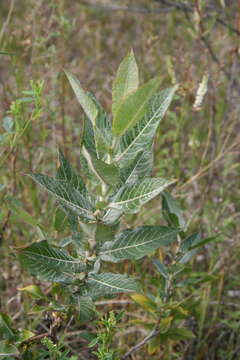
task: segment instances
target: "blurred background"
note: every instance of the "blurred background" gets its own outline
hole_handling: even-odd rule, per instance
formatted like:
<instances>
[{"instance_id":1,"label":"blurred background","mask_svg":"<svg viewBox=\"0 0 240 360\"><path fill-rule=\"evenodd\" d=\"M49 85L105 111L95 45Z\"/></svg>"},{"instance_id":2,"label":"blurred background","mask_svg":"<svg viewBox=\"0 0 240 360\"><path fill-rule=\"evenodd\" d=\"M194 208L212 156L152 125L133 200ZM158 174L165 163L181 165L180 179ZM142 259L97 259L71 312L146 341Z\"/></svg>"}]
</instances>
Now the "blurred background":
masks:
<instances>
[{"instance_id":1,"label":"blurred background","mask_svg":"<svg viewBox=\"0 0 240 360\"><path fill-rule=\"evenodd\" d=\"M240 134L239 116L240 110L240 0L183 0L179 1L155 0L37 0L9 0L0 2L0 248L2 269L0 276L1 311L11 314L18 327L30 327L32 317L27 315L31 301L17 289L31 283L32 279L22 272L14 256L14 248L26 245L39 238L35 226L40 225L56 238L57 232L55 221L55 203L35 186L24 174L33 171L52 175L57 166L57 150L59 145L74 164L78 166L80 141L83 113L72 92L63 73L64 68L75 74L81 81L85 89L91 90L110 113L111 106L111 84L119 64L130 48L134 49L143 82L158 74L162 80L162 88L176 84L180 85L177 97L159 128L155 144L155 175L178 179L174 192L185 211L185 215L193 231L200 228L204 236L220 234L217 241L206 246L191 263L193 271L211 275L211 280L191 289L195 294L198 306L193 326L198 339L188 341L188 346L166 350L166 359L238 359L240 355L240 338L239 334L240 298L239 274L240 268L240 225L239 154ZM139 217L130 219L133 225L158 223L161 204L156 200L142 210ZM133 345L141 334L131 334ZM131 272L133 267L125 265L125 270ZM132 358L143 359L143 353ZM152 358L160 359L158 351Z\"/></svg>"}]
</instances>

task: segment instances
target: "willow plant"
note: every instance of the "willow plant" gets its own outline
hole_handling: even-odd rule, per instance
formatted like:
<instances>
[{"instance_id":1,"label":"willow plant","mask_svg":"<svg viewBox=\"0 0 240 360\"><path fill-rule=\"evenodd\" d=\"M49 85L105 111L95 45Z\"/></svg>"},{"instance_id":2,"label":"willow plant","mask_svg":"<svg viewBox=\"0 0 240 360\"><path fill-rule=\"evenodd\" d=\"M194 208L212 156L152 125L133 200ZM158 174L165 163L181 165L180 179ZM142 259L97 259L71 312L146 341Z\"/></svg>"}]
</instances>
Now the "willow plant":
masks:
<instances>
[{"instance_id":1,"label":"willow plant","mask_svg":"<svg viewBox=\"0 0 240 360\"><path fill-rule=\"evenodd\" d=\"M71 302L80 306L80 317L84 320L91 318L94 314L94 302L101 297L110 297L120 293L142 293L141 283L129 274L103 271L103 263L116 263L128 260L135 261L152 254L156 249L168 246L180 238L184 241L186 225L173 197L166 190L175 180L151 176L153 167L153 144L155 133L169 106L177 89L176 86L159 91L161 79L157 76L139 87L139 72L132 50L123 60L118 69L112 88L112 114L111 119L92 94L85 92L76 77L66 71L66 75L75 94L85 114L84 124L81 139L81 174L76 172L63 153L59 150L59 167L54 177L36 173L27 174L51 195L57 199L58 210L68 221L71 232L65 242L66 247L53 245L51 240L46 238L19 250L19 258L22 266L39 279L60 284ZM143 205L161 194L163 201L163 211L167 222L166 226L142 226L135 228L124 228L124 222L120 220L127 214L137 214ZM197 237L193 237L186 247L189 254Z\"/></svg>"}]
</instances>

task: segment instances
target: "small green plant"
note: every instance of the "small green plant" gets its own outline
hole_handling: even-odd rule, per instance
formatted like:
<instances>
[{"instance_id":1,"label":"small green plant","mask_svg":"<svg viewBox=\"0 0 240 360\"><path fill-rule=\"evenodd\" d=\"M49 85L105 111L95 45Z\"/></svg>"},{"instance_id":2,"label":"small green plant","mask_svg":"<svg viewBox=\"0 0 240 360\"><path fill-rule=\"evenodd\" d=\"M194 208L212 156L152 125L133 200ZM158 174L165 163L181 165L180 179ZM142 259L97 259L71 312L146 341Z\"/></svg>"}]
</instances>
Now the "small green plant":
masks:
<instances>
[{"instance_id":1,"label":"small green plant","mask_svg":"<svg viewBox=\"0 0 240 360\"><path fill-rule=\"evenodd\" d=\"M121 318L123 314L124 313L121 313L115 316L114 312L112 310L109 314L105 316L97 322L97 324L99 328L99 332L95 338L93 339L89 345L90 348L97 346L97 350L92 352L95 356L96 355L99 360L117 360L117 357L116 352L112 347L112 343L115 332L117 328L117 324L118 322Z\"/></svg>"},{"instance_id":2,"label":"small green plant","mask_svg":"<svg viewBox=\"0 0 240 360\"><path fill-rule=\"evenodd\" d=\"M151 176L153 167L153 140L159 124L166 113L178 86L159 91L160 78L156 77L139 87L138 68L132 50L123 60L113 81L112 98L112 121L92 94L85 92L76 78L66 71L66 75L85 114L81 143L81 176L77 173L59 149L59 166L55 177L39 174L28 174L31 178L57 199L58 207L55 221L59 229L67 222L71 231L66 238L55 241L44 232L44 239L19 250L19 259L23 267L42 280L58 283L58 288L66 304L80 306L80 320L88 320L95 315L95 301L102 297L111 297L120 293L139 294L135 299L139 303L139 297L143 292L141 282L127 274L106 271L106 263L116 263L128 260L135 261L152 254L157 249L172 246L171 266L167 267L156 260L154 262L164 281L160 296L163 303L167 303L171 296L176 283L175 278L184 268L184 264L195 254L196 248L212 239L201 240L200 234L186 235L187 226L177 202L166 189L176 181ZM158 195L162 196L164 225L149 226L145 225L132 229L124 227L125 221L120 221L126 216L139 213L142 206ZM103 337L98 337L99 350L96 354L99 359L113 359L114 353L109 358L104 355L110 334L105 338L106 332ZM158 334L161 328L160 321L168 313L166 329L173 323L169 311L163 316L157 312L157 308L154 304L157 316L153 335Z\"/></svg>"}]
</instances>

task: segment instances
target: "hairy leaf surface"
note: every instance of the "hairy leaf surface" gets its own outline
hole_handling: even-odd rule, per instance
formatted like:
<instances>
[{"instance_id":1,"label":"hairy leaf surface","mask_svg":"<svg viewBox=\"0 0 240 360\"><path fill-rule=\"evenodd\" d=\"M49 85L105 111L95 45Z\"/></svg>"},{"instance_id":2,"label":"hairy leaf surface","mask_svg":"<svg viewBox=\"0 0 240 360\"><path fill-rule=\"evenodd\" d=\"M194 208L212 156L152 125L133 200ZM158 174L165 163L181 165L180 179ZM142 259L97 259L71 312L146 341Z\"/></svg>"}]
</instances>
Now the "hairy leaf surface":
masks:
<instances>
[{"instance_id":1,"label":"hairy leaf surface","mask_svg":"<svg viewBox=\"0 0 240 360\"><path fill-rule=\"evenodd\" d=\"M57 179L54 179L48 176L40 174L28 174L31 178L43 187L50 193L52 194L59 200L68 208L77 215L85 218L89 220L94 220L95 218L93 214L93 209L91 204L88 199L87 199L76 189L72 185L65 181Z\"/></svg>"},{"instance_id":2,"label":"hairy leaf surface","mask_svg":"<svg viewBox=\"0 0 240 360\"><path fill-rule=\"evenodd\" d=\"M138 121L138 123L130 130L121 136L119 142L115 158L116 162L120 162L120 166L126 166L129 164L139 151L143 151L151 145L156 131L159 124L161 120L164 116L172 100L174 94L177 88L175 87L173 88L165 89L152 97L148 105L148 110L144 117Z\"/></svg>"},{"instance_id":3,"label":"hairy leaf surface","mask_svg":"<svg viewBox=\"0 0 240 360\"><path fill-rule=\"evenodd\" d=\"M139 259L155 250L160 247L168 245L177 239L176 238L179 231L178 230L162 226L145 226L130 230L126 230L117 236L116 240L110 242L106 242L99 250L99 255L103 260L108 261L116 262L121 261L127 259Z\"/></svg>"},{"instance_id":4,"label":"hairy leaf surface","mask_svg":"<svg viewBox=\"0 0 240 360\"><path fill-rule=\"evenodd\" d=\"M94 275L88 278L87 283L89 286L89 295L94 297L98 297L120 293L124 293L141 292L141 289L139 284L134 278L130 278L125 275L109 273L103 273Z\"/></svg>"},{"instance_id":5,"label":"hairy leaf surface","mask_svg":"<svg viewBox=\"0 0 240 360\"><path fill-rule=\"evenodd\" d=\"M95 124L95 122L98 112L98 110L94 102L91 98L83 89L79 81L74 75L69 72L65 70L65 73L76 96L78 101L82 107L84 111L93 124Z\"/></svg>"},{"instance_id":6,"label":"hairy leaf surface","mask_svg":"<svg viewBox=\"0 0 240 360\"><path fill-rule=\"evenodd\" d=\"M112 93L112 113L115 114L122 101L126 98L128 94L137 89L139 85L139 75L138 68L133 51L131 50L128 55L124 58L119 67L115 78L113 82Z\"/></svg>"},{"instance_id":7,"label":"hairy leaf surface","mask_svg":"<svg viewBox=\"0 0 240 360\"><path fill-rule=\"evenodd\" d=\"M159 178L146 178L134 184L127 184L120 188L116 194L111 200L109 207L110 208L105 215L104 220L106 220L108 216L110 216L111 209L121 211L125 213L134 213L138 212L139 208L144 204L156 196L167 187L175 181L170 181L165 179Z\"/></svg>"},{"instance_id":8,"label":"hairy leaf surface","mask_svg":"<svg viewBox=\"0 0 240 360\"><path fill-rule=\"evenodd\" d=\"M113 119L113 133L117 135L121 135L132 128L145 114L148 108L150 99L159 87L161 82L160 78L154 78L149 81L145 84L133 92L128 96L126 98L121 104L118 108L116 113Z\"/></svg>"},{"instance_id":9,"label":"hairy leaf surface","mask_svg":"<svg viewBox=\"0 0 240 360\"><path fill-rule=\"evenodd\" d=\"M19 255L19 259L22 266L32 274L43 280L49 281L60 282L67 282L72 281L74 274L79 273L85 270L86 266L78 259L71 256L64 251L54 247L50 246L46 240L35 243L27 247L20 250Z\"/></svg>"},{"instance_id":10,"label":"hairy leaf surface","mask_svg":"<svg viewBox=\"0 0 240 360\"><path fill-rule=\"evenodd\" d=\"M64 156L61 150L59 150L59 159L60 165L57 171L57 179L64 180L68 182L70 184L82 194L86 194L86 188L84 183L80 176L77 174L71 165L68 161Z\"/></svg>"}]
</instances>

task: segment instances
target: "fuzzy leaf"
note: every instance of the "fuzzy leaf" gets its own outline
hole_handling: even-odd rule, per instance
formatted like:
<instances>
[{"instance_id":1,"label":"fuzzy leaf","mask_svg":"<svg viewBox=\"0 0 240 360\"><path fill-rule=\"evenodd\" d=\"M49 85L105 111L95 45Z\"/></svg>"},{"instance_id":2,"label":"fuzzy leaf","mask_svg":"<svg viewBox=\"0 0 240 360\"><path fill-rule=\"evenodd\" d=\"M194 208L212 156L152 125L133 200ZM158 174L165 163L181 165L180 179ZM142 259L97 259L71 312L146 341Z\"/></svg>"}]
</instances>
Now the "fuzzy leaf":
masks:
<instances>
[{"instance_id":1,"label":"fuzzy leaf","mask_svg":"<svg viewBox=\"0 0 240 360\"><path fill-rule=\"evenodd\" d=\"M115 115L113 119L113 133L116 135L121 135L132 128L145 114L148 108L150 99L159 87L161 82L160 78L154 78L149 81L145 84L130 94L126 97L118 108Z\"/></svg>"},{"instance_id":2,"label":"fuzzy leaf","mask_svg":"<svg viewBox=\"0 0 240 360\"><path fill-rule=\"evenodd\" d=\"M94 275L88 278L87 282L89 286L89 296L98 297L120 293L133 293L131 292L137 293L142 291L139 284L134 278L130 278L125 275L120 274L106 273L103 273Z\"/></svg>"},{"instance_id":3,"label":"fuzzy leaf","mask_svg":"<svg viewBox=\"0 0 240 360\"><path fill-rule=\"evenodd\" d=\"M59 158L60 166L57 171L57 179L64 180L70 184L82 194L86 194L86 188L84 183L80 176L77 174L71 165L68 161L64 156L61 150L59 150Z\"/></svg>"},{"instance_id":4,"label":"fuzzy leaf","mask_svg":"<svg viewBox=\"0 0 240 360\"><path fill-rule=\"evenodd\" d=\"M65 181L57 179L54 179L48 176L40 174L28 174L31 178L43 187L50 193L54 195L62 203L70 210L77 215L86 219L90 220L94 220L95 218L93 214L93 209L90 202L76 189L70 184Z\"/></svg>"},{"instance_id":5,"label":"fuzzy leaf","mask_svg":"<svg viewBox=\"0 0 240 360\"><path fill-rule=\"evenodd\" d=\"M160 247L168 245L176 240L176 236L179 232L178 230L162 226L145 226L130 230L128 229L121 233L117 236L116 240L110 242L106 242L99 250L99 255L103 260L116 262L121 261L127 259L139 259L155 250Z\"/></svg>"},{"instance_id":6,"label":"fuzzy leaf","mask_svg":"<svg viewBox=\"0 0 240 360\"><path fill-rule=\"evenodd\" d=\"M129 213L137 213L141 206L156 196L175 181L171 181L160 178L146 178L134 184L127 184L120 188L116 194L111 200L109 207L110 208L106 213L103 219L104 222L108 222L112 216L111 212L114 213L120 212Z\"/></svg>"},{"instance_id":7,"label":"fuzzy leaf","mask_svg":"<svg viewBox=\"0 0 240 360\"><path fill-rule=\"evenodd\" d=\"M19 354L17 347L13 345L9 344L8 343L4 341L0 341L0 357L5 356L14 356ZM7 359L6 357L5 359Z\"/></svg>"},{"instance_id":8,"label":"fuzzy leaf","mask_svg":"<svg viewBox=\"0 0 240 360\"><path fill-rule=\"evenodd\" d=\"M115 78L113 82L112 93L112 113L114 114L120 105L123 100L133 91L137 89L139 85L139 75L138 68L133 51L132 49L128 55L124 58L119 67Z\"/></svg>"},{"instance_id":9,"label":"fuzzy leaf","mask_svg":"<svg viewBox=\"0 0 240 360\"><path fill-rule=\"evenodd\" d=\"M95 104L89 95L83 90L79 81L76 77L69 72L65 70L65 73L76 96L78 101L82 107L84 111L93 124L95 124L95 122L98 112L98 110Z\"/></svg>"},{"instance_id":10,"label":"fuzzy leaf","mask_svg":"<svg viewBox=\"0 0 240 360\"><path fill-rule=\"evenodd\" d=\"M21 265L32 274L43 280L49 281L60 282L67 282L72 280L75 273L79 273L84 271L86 266L77 258L72 257L63 250L58 249L50 246L46 240L40 242L34 243L27 247L20 250L18 255Z\"/></svg>"},{"instance_id":11,"label":"fuzzy leaf","mask_svg":"<svg viewBox=\"0 0 240 360\"><path fill-rule=\"evenodd\" d=\"M150 148L149 150L147 149L144 151L139 152L129 165L120 169L120 176L121 184L123 185L129 183L133 183L139 180L144 177L152 175L151 174L151 173L153 166L153 162L152 149Z\"/></svg>"},{"instance_id":12,"label":"fuzzy leaf","mask_svg":"<svg viewBox=\"0 0 240 360\"><path fill-rule=\"evenodd\" d=\"M170 278L169 277L169 276L166 266L157 259L153 259L152 261L159 273L166 279Z\"/></svg>"},{"instance_id":13,"label":"fuzzy leaf","mask_svg":"<svg viewBox=\"0 0 240 360\"><path fill-rule=\"evenodd\" d=\"M95 306L91 298L92 297L87 297L81 296L79 297L78 298L78 303L80 310L80 321L85 321L89 320L93 318L96 312Z\"/></svg>"},{"instance_id":14,"label":"fuzzy leaf","mask_svg":"<svg viewBox=\"0 0 240 360\"><path fill-rule=\"evenodd\" d=\"M108 164L101 160L97 158L94 154L95 153L89 153L85 151L84 152L85 158L87 159L89 166L99 179L109 185L114 185L118 183L119 179L119 172L117 167L113 164Z\"/></svg>"},{"instance_id":15,"label":"fuzzy leaf","mask_svg":"<svg viewBox=\"0 0 240 360\"><path fill-rule=\"evenodd\" d=\"M171 102L177 87L165 89L152 97L150 101L148 106L148 110L145 116L130 130L129 130L123 135L120 138L115 159L118 162L120 162L120 166L126 166L129 164L139 151L143 151L151 146L154 135L161 120L164 116Z\"/></svg>"},{"instance_id":16,"label":"fuzzy leaf","mask_svg":"<svg viewBox=\"0 0 240 360\"><path fill-rule=\"evenodd\" d=\"M111 124L106 113L106 112L96 99L93 94L89 93L89 96L95 104L98 110L98 112L95 123L93 126L88 117L86 117L84 123L83 140L83 144L89 153L94 153L97 158L103 159L109 151L111 146L112 140Z\"/></svg>"}]
</instances>

